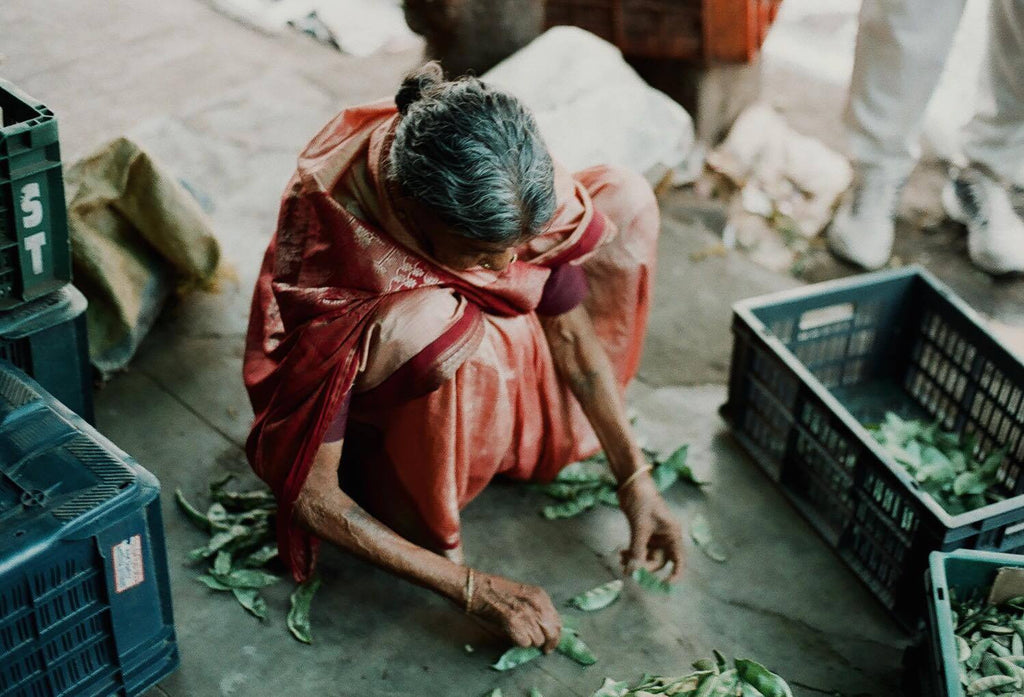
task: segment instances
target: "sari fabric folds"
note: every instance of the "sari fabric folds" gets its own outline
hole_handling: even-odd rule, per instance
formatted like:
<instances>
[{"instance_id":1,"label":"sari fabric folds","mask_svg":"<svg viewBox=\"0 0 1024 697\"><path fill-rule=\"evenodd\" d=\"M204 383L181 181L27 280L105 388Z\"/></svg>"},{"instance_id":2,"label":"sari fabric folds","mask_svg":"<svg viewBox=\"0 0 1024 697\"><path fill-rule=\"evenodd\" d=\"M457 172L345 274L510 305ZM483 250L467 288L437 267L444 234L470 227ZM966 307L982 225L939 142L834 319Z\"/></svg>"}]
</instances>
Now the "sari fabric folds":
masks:
<instances>
[{"instance_id":1,"label":"sari fabric folds","mask_svg":"<svg viewBox=\"0 0 1024 697\"><path fill-rule=\"evenodd\" d=\"M571 175L556 168L559 207L552 225L518 250L519 258L504 274L478 268L463 272L436 264L418 245L416 231L397 212L386 175L387 157L397 116L393 101L346 109L325 126L300 155L297 170L283 196L277 229L266 251L254 293L244 361L244 379L256 417L246 446L250 464L278 496L278 539L281 555L299 581L309 576L315 564L318 541L293 522L293 507L321 443L344 436L340 481L342 489L377 518L408 539L438 551L459 545L459 511L499 473L514 479L547 481L568 463L597 451L598 441L571 392L558 380L537 313L538 306L564 311L583 300L623 388L637 371L647 317L658 227L658 208L647 182L635 174L602 166Z\"/></svg>"}]
</instances>

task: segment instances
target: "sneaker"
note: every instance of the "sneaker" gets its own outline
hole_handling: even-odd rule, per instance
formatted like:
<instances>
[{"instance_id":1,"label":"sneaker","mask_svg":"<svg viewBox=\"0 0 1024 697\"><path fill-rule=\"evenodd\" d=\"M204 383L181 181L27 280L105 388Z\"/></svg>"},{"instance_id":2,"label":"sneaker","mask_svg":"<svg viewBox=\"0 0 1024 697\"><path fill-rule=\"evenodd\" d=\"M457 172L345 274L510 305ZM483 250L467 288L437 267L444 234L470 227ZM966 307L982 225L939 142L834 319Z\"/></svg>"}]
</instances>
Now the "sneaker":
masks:
<instances>
[{"instance_id":1,"label":"sneaker","mask_svg":"<svg viewBox=\"0 0 1024 697\"><path fill-rule=\"evenodd\" d=\"M891 257L894 240L894 223L895 213L906 179L876 169L865 168L858 171L854 184L845 194L827 234L828 245L836 255L868 270L879 269L886 265Z\"/></svg>"},{"instance_id":2,"label":"sneaker","mask_svg":"<svg viewBox=\"0 0 1024 697\"><path fill-rule=\"evenodd\" d=\"M950 218L965 225L968 231L968 250L971 259L976 266L993 275L1024 273L1024 221L1015 210L1007 188L978 168L972 167L957 172L947 183L942 192L943 205Z\"/></svg>"}]
</instances>

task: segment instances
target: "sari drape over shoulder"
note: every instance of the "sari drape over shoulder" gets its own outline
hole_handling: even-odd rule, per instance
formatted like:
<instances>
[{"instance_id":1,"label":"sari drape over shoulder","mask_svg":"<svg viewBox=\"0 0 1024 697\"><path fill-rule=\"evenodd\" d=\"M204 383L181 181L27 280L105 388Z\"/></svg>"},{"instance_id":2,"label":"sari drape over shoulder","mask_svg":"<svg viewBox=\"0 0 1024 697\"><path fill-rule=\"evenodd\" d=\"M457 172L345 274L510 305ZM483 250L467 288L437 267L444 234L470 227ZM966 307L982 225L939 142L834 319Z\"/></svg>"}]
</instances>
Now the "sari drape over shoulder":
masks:
<instances>
[{"instance_id":1,"label":"sari drape over shoulder","mask_svg":"<svg viewBox=\"0 0 1024 697\"><path fill-rule=\"evenodd\" d=\"M407 538L438 550L459 545L458 513L497 473L520 479L550 479L567 464L598 449L596 438L569 390L558 382L536 311L553 287L573 287L572 274L557 273L566 264L584 269L589 291L584 301L623 387L637 370L646 320L658 224L657 206L647 184L636 175L601 167L572 175L556 169L559 209L549 229L519 249L519 259L505 272L452 270L432 261L396 214L386 182L387 156L397 116L393 101L346 109L326 125L300 155L297 169L283 196L276 232L267 249L254 292L244 360L244 379L256 417L245 448L254 471L271 487L278 499L278 540L281 556L299 581L309 576L315 564L318 541L293 523L293 507L321 443L344 436L340 486L369 512ZM560 299L546 299L542 307L568 308Z\"/></svg>"}]
</instances>

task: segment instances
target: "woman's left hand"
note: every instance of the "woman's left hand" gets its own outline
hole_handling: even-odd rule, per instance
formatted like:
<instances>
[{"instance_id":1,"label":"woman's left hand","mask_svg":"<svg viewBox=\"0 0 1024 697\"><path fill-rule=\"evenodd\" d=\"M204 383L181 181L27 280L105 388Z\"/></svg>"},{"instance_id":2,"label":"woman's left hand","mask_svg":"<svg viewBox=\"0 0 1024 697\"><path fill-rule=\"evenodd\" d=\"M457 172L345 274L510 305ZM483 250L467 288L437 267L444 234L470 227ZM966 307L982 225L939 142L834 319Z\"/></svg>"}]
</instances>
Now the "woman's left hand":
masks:
<instances>
[{"instance_id":1,"label":"woman's left hand","mask_svg":"<svg viewBox=\"0 0 1024 697\"><path fill-rule=\"evenodd\" d=\"M656 572L672 562L672 570L668 580L672 583L680 578L684 565L684 558L681 526L669 509L648 473L630 482L618 492L619 504L629 523L631 536L629 549L622 552L622 562L627 574L631 574L640 566Z\"/></svg>"}]
</instances>

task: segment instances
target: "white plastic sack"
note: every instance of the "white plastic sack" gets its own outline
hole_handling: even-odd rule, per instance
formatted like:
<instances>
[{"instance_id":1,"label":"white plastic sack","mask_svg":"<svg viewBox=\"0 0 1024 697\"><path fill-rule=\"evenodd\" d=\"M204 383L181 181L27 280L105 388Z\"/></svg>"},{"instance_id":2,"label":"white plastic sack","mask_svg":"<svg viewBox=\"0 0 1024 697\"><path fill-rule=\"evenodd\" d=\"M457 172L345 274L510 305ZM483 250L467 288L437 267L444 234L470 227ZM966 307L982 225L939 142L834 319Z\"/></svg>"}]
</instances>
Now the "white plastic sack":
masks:
<instances>
[{"instance_id":1,"label":"white plastic sack","mask_svg":"<svg viewBox=\"0 0 1024 697\"><path fill-rule=\"evenodd\" d=\"M663 93L648 86L625 61L615 46L582 29L566 26L553 28L482 76L482 80L515 94L533 111L545 141L554 157L572 171L600 164L624 166L652 177L658 177L682 164L694 145L694 129L692 119L683 108Z\"/></svg>"}]
</instances>

